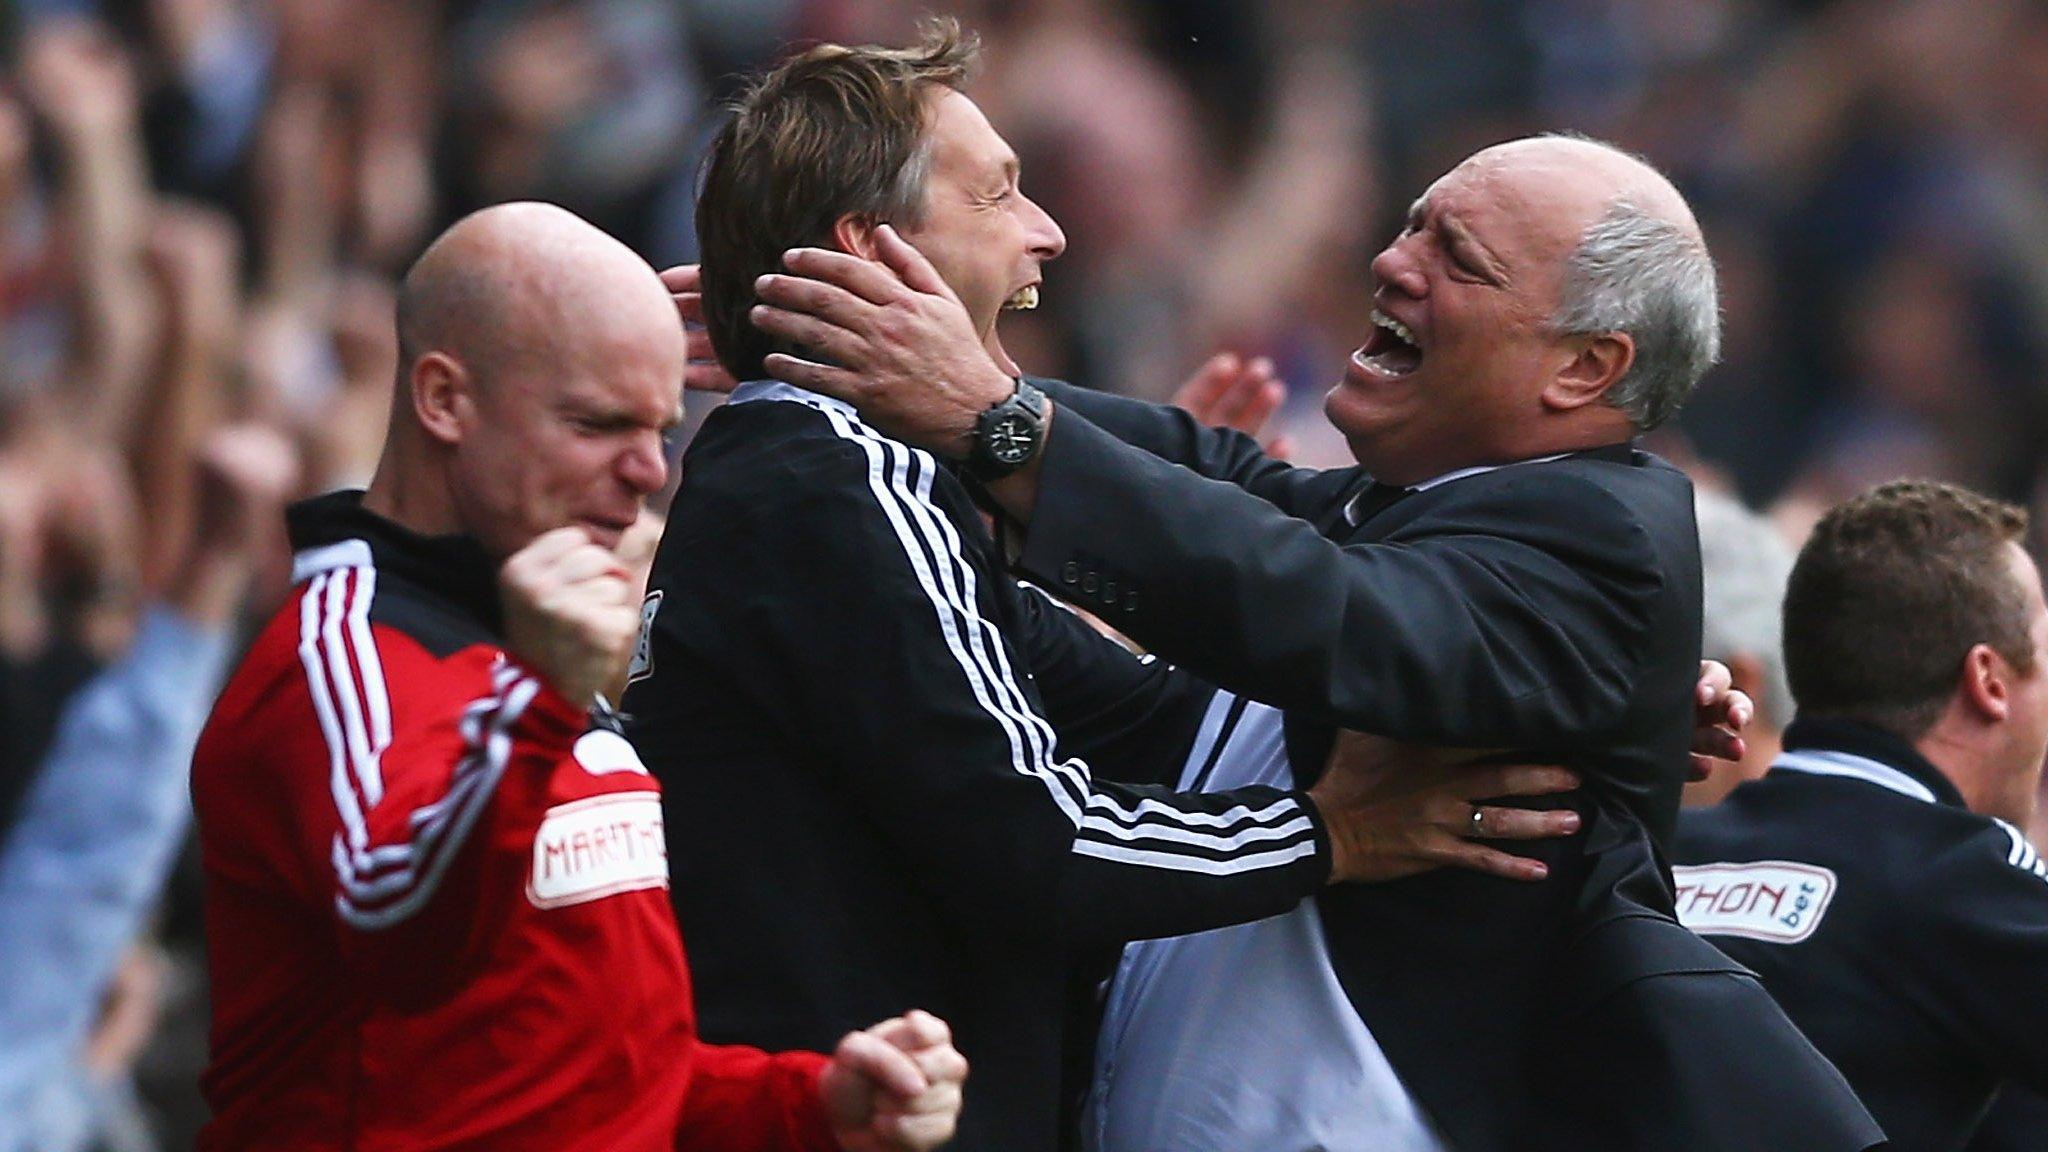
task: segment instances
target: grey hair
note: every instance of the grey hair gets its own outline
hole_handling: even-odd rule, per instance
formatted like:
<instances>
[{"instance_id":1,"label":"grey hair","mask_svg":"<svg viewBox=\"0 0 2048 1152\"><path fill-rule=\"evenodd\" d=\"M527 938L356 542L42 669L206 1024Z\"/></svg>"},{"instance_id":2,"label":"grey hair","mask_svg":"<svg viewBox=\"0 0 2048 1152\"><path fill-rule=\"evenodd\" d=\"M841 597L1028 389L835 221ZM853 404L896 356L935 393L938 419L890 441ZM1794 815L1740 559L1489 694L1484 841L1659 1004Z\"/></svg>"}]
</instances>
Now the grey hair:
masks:
<instances>
[{"instance_id":1,"label":"grey hair","mask_svg":"<svg viewBox=\"0 0 2048 1152\"><path fill-rule=\"evenodd\" d=\"M872 211L877 222L890 223L900 227L918 227L921 223L926 201L926 192L933 159L934 143L931 134L931 125L927 123L916 144Z\"/></svg>"},{"instance_id":2,"label":"grey hair","mask_svg":"<svg viewBox=\"0 0 2048 1152\"><path fill-rule=\"evenodd\" d=\"M1704 583L1703 656L1727 662L1733 657L1748 657L1762 667L1763 683L1746 687L1755 692L1762 717L1779 730L1790 722L1794 707L1784 656L1782 625L1784 596L1796 555L1773 524L1727 494L1702 490L1695 494Z\"/></svg>"},{"instance_id":3,"label":"grey hair","mask_svg":"<svg viewBox=\"0 0 2048 1152\"><path fill-rule=\"evenodd\" d=\"M1605 401L1625 414L1639 431L1653 430L1674 415L1720 354L1721 328L1715 268L1702 240L1681 224L1652 215L1627 198L1617 198L1583 235L1568 260L1561 307L1552 325L1563 334L1584 335L1623 331L1633 339L1635 355L1629 371L1610 389Z\"/></svg>"}]
</instances>

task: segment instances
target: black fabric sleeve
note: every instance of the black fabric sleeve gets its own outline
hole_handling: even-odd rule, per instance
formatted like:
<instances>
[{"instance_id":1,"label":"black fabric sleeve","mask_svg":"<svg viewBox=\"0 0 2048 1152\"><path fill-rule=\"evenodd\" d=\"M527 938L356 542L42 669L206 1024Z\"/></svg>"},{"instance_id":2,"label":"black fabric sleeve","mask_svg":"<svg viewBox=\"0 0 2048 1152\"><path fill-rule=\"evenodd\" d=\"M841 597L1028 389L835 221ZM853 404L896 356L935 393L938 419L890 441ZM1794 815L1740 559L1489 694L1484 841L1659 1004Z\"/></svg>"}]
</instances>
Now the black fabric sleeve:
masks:
<instances>
[{"instance_id":1,"label":"black fabric sleeve","mask_svg":"<svg viewBox=\"0 0 2048 1152\"><path fill-rule=\"evenodd\" d=\"M1204 476L1240 487L1288 514L1310 520L1367 479L1360 468L1317 470L1296 467L1267 455L1254 438L1234 430L1209 428L1178 408L1095 391L1057 381L1032 378L1060 409L1071 410L1125 443ZM1055 437L1060 417L1054 416Z\"/></svg>"},{"instance_id":2,"label":"black fabric sleeve","mask_svg":"<svg viewBox=\"0 0 2048 1152\"><path fill-rule=\"evenodd\" d=\"M1566 467L1503 469L1430 495L1432 512L1377 543L1342 546L1233 485L1206 479L1123 444L1071 412L1053 425L1037 507L1020 561L1024 572L1092 608L1151 650L1242 695L1335 724L1405 740L1496 747L1554 744L1603 730L1623 717L1664 581L1650 533L1615 496Z\"/></svg>"},{"instance_id":3,"label":"black fabric sleeve","mask_svg":"<svg viewBox=\"0 0 2048 1152\"><path fill-rule=\"evenodd\" d=\"M2039 1091L2048 1091L2048 999L2037 993L2048 967L2048 865L2015 827L2001 822L1931 860L1918 872L1919 889L1909 897L1910 906L1927 909L1931 919L1925 932L1892 943L1914 956L1916 994L1925 996L1929 1015L1957 1032L1963 1044L2006 1077Z\"/></svg>"},{"instance_id":4,"label":"black fabric sleeve","mask_svg":"<svg viewBox=\"0 0 2048 1152\"><path fill-rule=\"evenodd\" d=\"M1017 636L1049 719L1065 753L1090 763L1096 777L1129 784L1173 785L1181 771L1215 688L1153 655L1136 653L1092 627L1077 611L1034 585L1021 585Z\"/></svg>"},{"instance_id":5,"label":"black fabric sleeve","mask_svg":"<svg viewBox=\"0 0 2048 1152\"><path fill-rule=\"evenodd\" d=\"M963 487L927 454L881 437L834 411L833 438L794 441L781 462L804 482L767 492L717 551L734 565L720 580L732 592L718 607L731 650L719 660L749 679L748 693L769 703L905 862L905 868L958 918L995 932L1089 944L1195 931L1281 912L1322 885L1329 870L1327 839L1312 805L1302 795L1264 787L1197 797L1107 782L1058 740L1032 685L1028 656L1013 640L1023 593L1003 569Z\"/></svg>"}]
</instances>

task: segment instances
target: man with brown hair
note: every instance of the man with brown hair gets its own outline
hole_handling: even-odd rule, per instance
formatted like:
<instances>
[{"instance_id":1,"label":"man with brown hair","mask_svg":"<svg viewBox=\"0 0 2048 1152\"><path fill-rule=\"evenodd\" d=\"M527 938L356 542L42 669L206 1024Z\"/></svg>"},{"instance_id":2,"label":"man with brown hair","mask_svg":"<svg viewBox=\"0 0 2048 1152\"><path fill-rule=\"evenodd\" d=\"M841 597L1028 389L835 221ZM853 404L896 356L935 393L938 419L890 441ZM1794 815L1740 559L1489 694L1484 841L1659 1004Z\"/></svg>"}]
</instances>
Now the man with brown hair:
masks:
<instances>
[{"instance_id":1,"label":"man with brown hair","mask_svg":"<svg viewBox=\"0 0 2048 1152\"><path fill-rule=\"evenodd\" d=\"M1576 815L1473 805L1470 799L1560 788L1564 775L1543 769L1417 770L1383 794L1341 769L1312 790L1261 785L1197 796L1169 790L1218 694L1161 663L1137 658L1010 578L962 478L930 454L876 433L839 401L759 379L774 344L748 322L753 280L796 243L873 255L878 226L891 221L945 271L985 343L1005 302L1027 297L1064 237L1018 187L1017 158L958 87L975 48L943 24L912 50L821 47L796 56L756 84L714 146L699 212L708 288L705 313L723 363L744 383L694 440L654 571L640 678L626 698L636 745L663 783L679 914L690 939L707 1036L776 1047L827 1034L883 1004L924 1004L948 1018L977 1071L959 1132L963 1149L1057 1147L1070 975L1077 953L1283 913L1331 881L1390 876L1449 861L1530 878L1543 870L1472 840L1567 830Z\"/></svg>"},{"instance_id":2,"label":"man with brown hair","mask_svg":"<svg viewBox=\"0 0 2048 1152\"><path fill-rule=\"evenodd\" d=\"M2020 545L2028 520L2022 509L1948 485L1905 480L1881 486L1833 510L1820 521L1793 569L1784 610L1785 658L1798 715L1770 772L1716 807L1684 815L1677 847L1679 913L1686 923L1757 973L1807 1035L1838 1065L1901 1152L1962 1148L2004 1082L2048 1087L2048 870L2024 836L2048 747L2048 617L2039 570Z\"/></svg>"}]
</instances>

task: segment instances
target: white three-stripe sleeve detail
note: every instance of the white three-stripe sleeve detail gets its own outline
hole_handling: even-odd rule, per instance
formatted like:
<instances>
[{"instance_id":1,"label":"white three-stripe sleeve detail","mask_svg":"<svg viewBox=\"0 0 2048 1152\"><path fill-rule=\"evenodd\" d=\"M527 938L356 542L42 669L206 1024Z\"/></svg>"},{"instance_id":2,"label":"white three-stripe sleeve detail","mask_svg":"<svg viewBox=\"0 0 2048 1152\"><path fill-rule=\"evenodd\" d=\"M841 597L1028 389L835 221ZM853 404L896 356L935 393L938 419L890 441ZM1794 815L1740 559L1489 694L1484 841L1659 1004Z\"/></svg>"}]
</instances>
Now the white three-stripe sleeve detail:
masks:
<instances>
[{"instance_id":1,"label":"white three-stripe sleeve detail","mask_svg":"<svg viewBox=\"0 0 2048 1152\"><path fill-rule=\"evenodd\" d=\"M1276 798L1272 803L1256 809L1241 804L1221 812L1182 809L1151 798L1141 798L1134 807L1126 808L1109 795L1097 793L1091 796L1089 808L1106 812L1108 817L1099 821L1105 825L1113 821L1126 825L1136 825L1147 817L1159 817L1188 825L1224 829L1248 822L1264 821L1283 816L1301 816L1300 804L1291 797Z\"/></svg>"},{"instance_id":2,"label":"white three-stripe sleeve detail","mask_svg":"<svg viewBox=\"0 0 2048 1152\"><path fill-rule=\"evenodd\" d=\"M1142 840L1183 844L1218 851L1232 851L1246 844L1287 840L1308 834L1312 842L1313 824L1306 815L1297 815L1291 820L1272 826L1253 825L1241 828L1226 835L1215 831L1200 831L1170 824L1150 824L1128 827L1113 825L1100 825L1093 829L1109 840L1132 843Z\"/></svg>"},{"instance_id":3,"label":"white three-stripe sleeve detail","mask_svg":"<svg viewBox=\"0 0 2048 1152\"><path fill-rule=\"evenodd\" d=\"M928 453L883 439L882 449L898 461L893 473L908 516L934 558L934 570L943 593L966 627L962 637L976 673L992 697L992 706L1007 727L1014 728L1025 763L1033 774L1052 773L1068 787L1068 795L1078 803L1088 794L1086 774L1074 766L1052 763L1050 729L1029 707L1014 682L1001 637L978 610L976 573L964 557L964 548L949 519L937 509L931 498L931 484L938 465ZM919 466L914 484L904 484L912 464Z\"/></svg>"},{"instance_id":4,"label":"white three-stripe sleeve detail","mask_svg":"<svg viewBox=\"0 0 2048 1152\"><path fill-rule=\"evenodd\" d=\"M1030 707L1017 683L1000 636L977 615L974 633L976 657L993 684L1006 710L1019 720L1035 761L1063 772L1085 793L1087 781L1076 768L1052 764L1055 754L1055 738L1049 723ZM938 465L928 453L912 450L921 466L913 512L937 547L943 547L949 556L960 557L965 548L950 519L938 513L929 492ZM948 566L959 583L954 595L957 602L969 606L976 604L977 580L973 567L963 562Z\"/></svg>"},{"instance_id":5,"label":"white three-stripe sleeve detail","mask_svg":"<svg viewBox=\"0 0 2048 1152\"><path fill-rule=\"evenodd\" d=\"M462 729L470 747L442 797L407 814L404 842L370 846L366 812L384 797L380 761L393 736L388 692L369 617L375 586L375 569L366 565L321 572L312 578L301 598L299 657L308 679L309 694L329 753L330 786L342 826L334 839L330 854L339 888L335 905L344 922L365 931L398 923L424 905L493 793L511 753L510 728L539 689L538 683L507 664L493 671L493 693L467 706Z\"/></svg>"},{"instance_id":6,"label":"white three-stripe sleeve detail","mask_svg":"<svg viewBox=\"0 0 2048 1152\"><path fill-rule=\"evenodd\" d=\"M303 594L300 603L300 639L298 653L308 679L309 694L329 753L330 765L330 787L349 845L359 851L368 843L362 805L351 779L346 738L343 734L327 672L327 665L320 648L321 609L327 598L328 585L338 574L329 572L316 576Z\"/></svg>"},{"instance_id":7,"label":"white three-stripe sleeve detail","mask_svg":"<svg viewBox=\"0 0 2048 1152\"><path fill-rule=\"evenodd\" d=\"M978 704L1002 728L1010 747L1013 768L1020 773L1040 777L1062 811L1078 826L1081 818L1082 801L1067 782L1030 760L1020 722L992 697L988 677L967 644L961 630L982 622L979 612L958 603L936 579L932 567L965 562L936 549L930 564L908 518L909 493L889 484L889 457L883 439L871 435L836 411L820 408L840 437L859 445L867 461L867 481L938 621L950 655L962 671Z\"/></svg>"},{"instance_id":8,"label":"white three-stripe sleeve detail","mask_svg":"<svg viewBox=\"0 0 2048 1152\"><path fill-rule=\"evenodd\" d=\"M377 802L364 774L364 767L372 753L365 717L363 693L359 688L356 670L351 664L348 640L343 632L358 605L367 610L361 578L364 568L336 570L330 574L319 636L319 644L326 661L330 685L339 704L339 714L348 752L348 761L356 788L362 796L365 808L373 808Z\"/></svg>"},{"instance_id":9,"label":"white three-stripe sleeve detail","mask_svg":"<svg viewBox=\"0 0 2048 1152\"><path fill-rule=\"evenodd\" d=\"M377 575L375 567L365 566L357 570L356 591L349 616L351 648L360 672L368 730L369 752L357 766L358 781L367 803L374 807L382 798L381 756L390 745L392 734L388 693L379 653L369 625L369 609L375 594Z\"/></svg>"},{"instance_id":10,"label":"white three-stripe sleeve detail","mask_svg":"<svg viewBox=\"0 0 2048 1152\"><path fill-rule=\"evenodd\" d=\"M369 909L360 908L343 893L336 897L337 910L345 922L360 930L385 929L413 915L432 897L446 871L494 793L510 759L513 741L509 730L539 692L539 681L524 675L505 676L503 668L495 678L499 686L496 697L471 704L470 716L478 718L481 739L456 770L457 780L446 799L456 802L440 809L423 825L414 817L415 845L421 849L414 859L426 858L417 883L407 895L392 903Z\"/></svg>"},{"instance_id":11,"label":"white three-stripe sleeve detail","mask_svg":"<svg viewBox=\"0 0 2048 1152\"><path fill-rule=\"evenodd\" d=\"M942 633L982 707L1001 724L1011 744L1013 767L1043 779L1078 827L1073 852L1117 862L1217 874L1256 870L1292 862L1317 851L1313 823L1293 798L1282 798L1256 811L1242 806L1220 813L1185 810L1148 798L1130 810L1090 786L1085 764L1075 759L1057 763L1052 726L1032 708L1015 678L1003 641L975 604L976 578L955 525L935 506L930 489L937 467L929 454L888 439L831 407L813 406L827 417L838 435L861 445L869 463L869 487L879 501L923 589L939 616ZM1197 853L1229 854L1251 845L1299 837L1300 843L1222 861ZM1131 840L1146 840L1155 851L1131 847ZM1070 803L1080 800L1078 816ZM910 468L919 466L912 484Z\"/></svg>"},{"instance_id":12,"label":"white three-stripe sleeve detail","mask_svg":"<svg viewBox=\"0 0 2048 1152\"><path fill-rule=\"evenodd\" d=\"M1120 863L1212 875L1233 875L1287 865L1316 854L1317 846L1312 838L1293 845L1267 852L1216 859L1202 856L1152 851L1089 840L1077 840L1073 847L1074 853Z\"/></svg>"},{"instance_id":13,"label":"white three-stripe sleeve detail","mask_svg":"<svg viewBox=\"0 0 2048 1152\"><path fill-rule=\"evenodd\" d=\"M2011 845L2007 855L2007 864L2048 880L2048 867L2027 837L2019 828L2002 819L1994 818L1999 827L2007 834Z\"/></svg>"}]
</instances>

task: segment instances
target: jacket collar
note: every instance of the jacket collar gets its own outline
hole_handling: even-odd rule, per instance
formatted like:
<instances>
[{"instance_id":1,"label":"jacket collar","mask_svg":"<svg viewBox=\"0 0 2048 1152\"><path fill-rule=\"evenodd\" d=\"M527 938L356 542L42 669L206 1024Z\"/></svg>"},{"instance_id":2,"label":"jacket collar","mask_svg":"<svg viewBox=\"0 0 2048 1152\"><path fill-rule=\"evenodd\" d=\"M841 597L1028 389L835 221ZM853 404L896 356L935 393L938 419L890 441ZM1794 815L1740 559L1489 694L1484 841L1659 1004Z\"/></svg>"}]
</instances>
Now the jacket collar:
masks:
<instances>
[{"instance_id":1,"label":"jacket collar","mask_svg":"<svg viewBox=\"0 0 2048 1152\"><path fill-rule=\"evenodd\" d=\"M1473 466L1454 470L1411 485L1397 486L1401 495L1418 493L1455 481L1510 467L1551 462L1573 457L1596 459L1625 464L1633 460L1635 448L1632 440L1573 452L1555 453L1502 464ZM1343 506L1344 521L1351 527L1357 527L1370 518L1365 501L1378 482L1369 479Z\"/></svg>"},{"instance_id":2,"label":"jacket collar","mask_svg":"<svg viewBox=\"0 0 2048 1152\"><path fill-rule=\"evenodd\" d=\"M498 562L474 539L465 535L428 536L416 533L362 507L362 490L343 490L301 501L289 507L285 516L294 558L292 581L296 584L339 568L368 566L422 588L447 596L462 608L478 615L495 635L501 631L502 619L497 588Z\"/></svg>"},{"instance_id":3,"label":"jacket collar","mask_svg":"<svg viewBox=\"0 0 2048 1152\"><path fill-rule=\"evenodd\" d=\"M1900 737L1871 726L1853 721L1821 718L1800 718L1787 728L1783 740L1787 755L1774 764L1772 770L1815 771L1824 774L1855 776L1923 800L1957 808L1966 808L1962 795L1948 777ZM1828 771L1830 765L1844 770Z\"/></svg>"}]
</instances>

